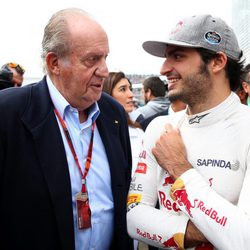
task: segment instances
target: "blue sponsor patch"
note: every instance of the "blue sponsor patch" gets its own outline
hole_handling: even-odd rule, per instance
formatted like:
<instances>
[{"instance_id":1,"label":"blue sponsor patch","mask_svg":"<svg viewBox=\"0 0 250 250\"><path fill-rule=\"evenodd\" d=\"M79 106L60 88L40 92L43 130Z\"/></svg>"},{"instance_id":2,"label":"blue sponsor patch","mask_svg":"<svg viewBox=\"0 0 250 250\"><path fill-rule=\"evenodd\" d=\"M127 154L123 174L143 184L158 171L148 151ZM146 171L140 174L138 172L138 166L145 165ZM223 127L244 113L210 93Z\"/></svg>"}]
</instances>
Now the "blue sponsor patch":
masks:
<instances>
[{"instance_id":1,"label":"blue sponsor patch","mask_svg":"<svg viewBox=\"0 0 250 250\"><path fill-rule=\"evenodd\" d=\"M205 39L208 43L213 44L219 44L221 41L222 40L220 35L218 33L210 31L211 32L207 32L205 35Z\"/></svg>"}]
</instances>

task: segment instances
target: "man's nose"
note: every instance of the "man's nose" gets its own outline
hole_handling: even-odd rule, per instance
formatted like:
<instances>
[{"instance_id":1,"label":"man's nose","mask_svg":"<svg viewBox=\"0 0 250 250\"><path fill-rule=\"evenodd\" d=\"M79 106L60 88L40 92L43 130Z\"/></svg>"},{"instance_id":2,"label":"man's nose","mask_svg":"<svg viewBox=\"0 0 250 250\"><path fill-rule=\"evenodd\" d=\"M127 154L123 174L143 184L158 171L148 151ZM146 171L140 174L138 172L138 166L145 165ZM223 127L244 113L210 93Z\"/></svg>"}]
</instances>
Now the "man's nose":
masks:
<instances>
[{"instance_id":1,"label":"man's nose","mask_svg":"<svg viewBox=\"0 0 250 250\"><path fill-rule=\"evenodd\" d=\"M104 58L96 70L96 74L101 77L103 78L107 78L109 76L109 72L106 61Z\"/></svg>"},{"instance_id":2,"label":"man's nose","mask_svg":"<svg viewBox=\"0 0 250 250\"><path fill-rule=\"evenodd\" d=\"M161 68L160 73L162 75L166 75L172 71L173 69L173 68L168 59L166 57L166 59L163 64Z\"/></svg>"}]
</instances>

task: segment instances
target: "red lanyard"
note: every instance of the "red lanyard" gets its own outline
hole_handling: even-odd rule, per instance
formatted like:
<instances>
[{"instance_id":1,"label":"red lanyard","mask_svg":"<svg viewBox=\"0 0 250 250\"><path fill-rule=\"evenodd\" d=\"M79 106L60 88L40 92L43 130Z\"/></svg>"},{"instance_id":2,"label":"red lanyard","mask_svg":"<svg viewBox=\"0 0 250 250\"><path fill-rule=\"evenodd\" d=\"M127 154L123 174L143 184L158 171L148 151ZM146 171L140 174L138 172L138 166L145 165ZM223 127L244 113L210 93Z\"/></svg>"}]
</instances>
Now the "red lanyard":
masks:
<instances>
[{"instance_id":1,"label":"red lanyard","mask_svg":"<svg viewBox=\"0 0 250 250\"><path fill-rule=\"evenodd\" d=\"M82 188L81 192L84 193L86 193L87 192L86 187L86 177L90 168L90 167L92 156L93 141L95 125L96 124L95 121L92 125L92 131L89 145L88 150L87 157L85 165L84 173L82 172L77 155L74 148L69 132L67 128L66 124L60 115L56 108L54 108L55 113L57 116L63 129L65 135L69 146L72 153L75 161L80 172L82 179Z\"/></svg>"}]
</instances>

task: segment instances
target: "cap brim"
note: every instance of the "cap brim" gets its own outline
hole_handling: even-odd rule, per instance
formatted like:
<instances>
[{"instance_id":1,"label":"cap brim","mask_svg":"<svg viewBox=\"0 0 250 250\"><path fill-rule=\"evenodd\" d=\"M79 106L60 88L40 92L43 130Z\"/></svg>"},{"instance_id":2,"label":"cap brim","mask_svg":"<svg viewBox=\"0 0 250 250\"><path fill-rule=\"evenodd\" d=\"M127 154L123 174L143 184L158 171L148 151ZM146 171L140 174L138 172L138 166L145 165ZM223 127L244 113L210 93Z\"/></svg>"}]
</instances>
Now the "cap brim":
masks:
<instances>
[{"instance_id":1,"label":"cap brim","mask_svg":"<svg viewBox=\"0 0 250 250\"><path fill-rule=\"evenodd\" d=\"M165 58L166 56L166 49L168 45L172 45L184 47L198 48L199 46L194 45L183 42L171 40L169 40L164 42L158 41L148 41L144 42L142 46L144 50L150 54L158 57L162 57Z\"/></svg>"}]
</instances>

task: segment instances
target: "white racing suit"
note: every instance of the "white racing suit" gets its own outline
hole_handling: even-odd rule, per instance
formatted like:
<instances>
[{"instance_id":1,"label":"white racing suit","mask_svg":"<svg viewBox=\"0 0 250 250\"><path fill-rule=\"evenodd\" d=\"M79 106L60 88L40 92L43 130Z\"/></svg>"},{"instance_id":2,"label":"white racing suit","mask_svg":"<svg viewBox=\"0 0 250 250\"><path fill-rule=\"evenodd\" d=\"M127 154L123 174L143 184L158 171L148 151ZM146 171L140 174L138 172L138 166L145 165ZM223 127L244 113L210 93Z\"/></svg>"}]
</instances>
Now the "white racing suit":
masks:
<instances>
[{"instance_id":1,"label":"white racing suit","mask_svg":"<svg viewBox=\"0 0 250 250\"><path fill-rule=\"evenodd\" d=\"M137 169L132 179L128 199L127 215L128 229L130 236L159 248L172 249L184 249L184 238L188 220L192 221L205 236L211 244L201 245L191 249L214 249L227 250L250 249L250 176L249 172L250 160L250 108L241 104L237 95L232 93L224 102L212 109L189 117L185 110L168 116L158 117L151 122L145 133ZM159 166L151 151L164 129L165 123L170 123L175 127L179 127L187 152L188 160L194 168L185 172L174 182L166 171ZM158 198L160 209L154 208Z\"/></svg>"}]
</instances>

